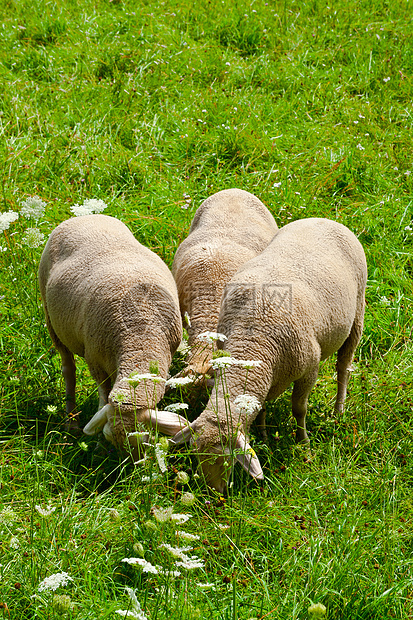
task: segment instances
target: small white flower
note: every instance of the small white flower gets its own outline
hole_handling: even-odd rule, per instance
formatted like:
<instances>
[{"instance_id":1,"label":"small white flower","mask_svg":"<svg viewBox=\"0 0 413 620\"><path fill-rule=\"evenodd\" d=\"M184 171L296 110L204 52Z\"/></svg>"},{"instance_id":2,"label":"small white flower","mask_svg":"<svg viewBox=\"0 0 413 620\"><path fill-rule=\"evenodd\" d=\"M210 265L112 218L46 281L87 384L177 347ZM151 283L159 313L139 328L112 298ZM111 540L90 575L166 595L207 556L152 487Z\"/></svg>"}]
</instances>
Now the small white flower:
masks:
<instances>
[{"instance_id":1,"label":"small white flower","mask_svg":"<svg viewBox=\"0 0 413 620\"><path fill-rule=\"evenodd\" d=\"M196 585L201 589L215 589L215 584L211 583L203 583L199 582L194 585Z\"/></svg>"},{"instance_id":2,"label":"small white flower","mask_svg":"<svg viewBox=\"0 0 413 620\"><path fill-rule=\"evenodd\" d=\"M20 211L22 215L28 219L33 219L36 221L40 220L43 216L45 211L46 203L37 196L29 197L22 203Z\"/></svg>"},{"instance_id":3,"label":"small white flower","mask_svg":"<svg viewBox=\"0 0 413 620\"><path fill-rule=\"evenodd\" d=\"M189 475L184 471L178 471L176 478L177 483L183 485L188 484L189 480Z\"/></svg>"},{"instance_id":4,"label":"small white flower","mask_svg":"<svg viewBox=\"0 0 413 620\"><path fill-rule=\"evenodd\" d=\"M8 229L11 223L18 219L19 215L18 213L12 211L8 211L0 214L0 233L6 231L4 230Z\"/></svg>"},{"instance_id":5,"label":"small white flower","mask_svg":"<svg viewBox=\"0 0 413 620\"><path fill-rule=\"evenodd\" d=\"M10 539L9 546L10 548L15 550L19 549L20 545L20 543L18 537L13 537Z\"/></svg>"},{"instance_id":6,"label":"small white flower","mask_svg":"<svg viewBox=\"0 0 413 620\"><path fill-rule=\"evenodd\" d=\"M244 412L248 415L252 414L261 408L261 405L258 399L254 395L246 394L237 396L234 400L234 404L238 412Z\"/></svg>"},{"instance_id":7,"label":"small white flower","mask_svg":"<svg viewBox=\"0 0 413 620\"><path fill-rule=\"evenodd\" d=\"M189 492L185 492L187 493L183 493L181 497L181 503L186 506L190 506L194 504L196 500L195 496L191 493Z\"/></svg>"},{"instance_id":8,"label":"small white flower","mask_svg":"<svg viewBox=\"0 0 413 620\"><path fill-rule=\"evenodd\" d=\"M181 353L183 355L188 355L186 354L190 351L190 347L188 344L186 340L182 340L177 349L177 352Z\"/></svg>"},{"instance_id":9,"label":"small white flower","mask_svg":"<svg viewBox=\"0 0 413 620\"><path fill-rule=\"evenodd\" d=\"M356 147L357 149L361 151L365 150L365 149L359 142Z\"/></svg>"},{"instance_id":10,"label":"small white flower","mask_svg":"<svg viewBox=\"0 0 413 620\"><path fill-rule=\"evenodd\" d=\"M56 507L51 507L49 504L46 509L43 509L40 505L36 505L34 506L37 512L43 517L49 517L56 509Z\"/></svg>"},{"instance_id":11,"label":"small white flower","mask_svg":"<svg viewBox=\"0 0 413 620\"><path fill-rule=\"evenodd\" d=\"M177 532L176 530L176 535L183 540L188 542L197 540L201 539L199 535L192 534L184 531L178 530Z\"/></svg>"},{"instance_id":12,"label":"small white flower","mask_svg":"<svg viewBox=\"0 0 413 620\"><path fill-rule=\"evenodd\" d=\"M278 188L281 187L281 182L275 182L273 185L274 188Z\"/></svg>"},{"instance_id":13,"label":"small white flower","mask_svg":"<svg viewBox=\"0 0 413 620\"><path fill-rule=\"evenodd\" d=\"M254 368L259 367L262 365L262 361L258 360L237 360L237 365L247 369L251 369Z\"/></svg>"},{"instance_id":14,"label":"small white flower","mask_svg":"<svg viewBox=\"0 0 413 620\"><path fill-rule=\"evenodd\" d=\"M18 519L16 514L10 506L7 506L0 511L0 524L5 524L10 523Z\"/></svg>"},{"instance_id":15,"label":"small white flower","mask_svg":"<svg viewBox=\"0 0 413 620\"><path fill-rule=\"evenodd\" d=\"M46 236L37 228L28 228L22 238L22 243L27 246L32 248L36 248L42 245Z\"/></svg>"},{"instance_id":16,"label":"small white flower","mask_svg":"<svg viewBox=\"0 0 413 620\"><path fill-rule=\"evenodd\" d=\"M160 443L156 443L158 444L155 444L155 456L157 460L159 468L162 473L164 473L167 471L167 467L165 459L166 454L165 453L162 448Z\"/></svg>"},{"instance_id":17,"label":"small white flower","mask_svg":"<svg viewBox=\"0 0 413 620\"><path fill-rule=\"evenodd\" d=\"M227 336L223 335L225 334L209 331L205 331L197 336L197 339L201 341L210 343L220 340L218 341L223 341L227 340Z\"/></svg>"},{"instance_id":18,"label":"small white flower","mask_svg":"<svg viewBox=\"0 0 413 620\"><path fill-rule=\"evenodd\" d=\"M132 557L130 558L124 558L120 561L127 563L131 565L138 565L142 570L142 571L146 573L157 574L159 573L159 567L153 565L149 562L142 558L137 557L137 558Z\"/></svg>"},{"instance_id":19,"label":"small white flower","mask_svg":"<svg viewBox=\"0 0 413 620\"><path fill-rule=\"evenodd\" d=\"M410 176L411 174L411 172L412 171L408 170L404 172L405 176Z\"/></svg>"},{"instance_id":20,"label":"small white flower","mask_svg":"<svg viewBox=\"0 0 413 620\"><path fill-rule=\"evenodd\" d=\"M188 408L188 404L178 402L180 403L173 403L168 405L163 409L166 411L176 412L179 410L189 409Z\"/></svg>"},{"instance_id":21,"label":"small white flower","mask_svg":"<svg viewBox=\"0 0 413 620\"><path fill-rule=\"evenodd\" d=\"M224 531L230 528L230 526L229 525L217 523L218 528L222 530L223 531Z\"/></svg>"},{"instance_id":22,"label":"small white flower","mask_svg":"<svg viewBox=\"0 0 413 620\"><path fill-rule=\"evenodd\" d=\"M47 413L51 415L55 414L57 411L57 406L53 405L48 405L46 409Z\"/></svg>"},{"instance_id":23,"label":"small white flower","mask_svg":"<svg viewBox=\"0 0 413 620\"><path fill-rule=\"evenodd\" d=\"M159 375L151 373L141 373L133 372L127 377L120 380L123 382L127 382L131 387L135 388L143 381L149 380L156 384L157 383L165 382L165 379Z\"/></svg>"},{"instance_id":24,"label":"small white flower","mask_svg":"<svg viewBox=\"0 0 413 620\"><path fill-rule=\"evenodd\" d=\"M171 507L163 508L155 508L157 507L152 508L152 511L153 515L158 522L162 523L170 520L172 516L173 510L173 506L169 506Z\"/></svg>"},{"instance_id":25,"label":"small white flower","mask_svg":"<svg viewBox=\"0 0 413 620\"><path fill-rule=\"evenodd\" d=\"M212 368L215 370L222 369L224 369L232 365L236 365L237 364L237 360L236 359L229 356L222 356L224 357L219 357L212 360L211 361Z\"/></svg>"},{"instance_id":26,"label":"small white flower","mask_svg":"<svg viewBox=\"0 0 413 620\"><path fill-rule=\"evenodd\" d=\"M131 588L125 587L125 589L129 596L131 600L131 609L125 610L116 610L115 613L127 618L133 618L137 620L148 620L143 612L135 594L135 592Z\"/></svg>"},{"instance_id":27,"label":"small white flower","mask_svg":"<svg viewBox=\"0 0 413 620\"><path fill-rule=\"evenodd\" d=\"M171 545L167 543L163 543L159 545L160 550L162 548L166 550L175 558L182 560L189 560L189 556L187 554L188 551L192 551L192 547L189 546L180 548L181 547L174 547Z\"/></svg>"},{"instance_id":28,"label":"small white flower","mask_svg":"<svg viewBox=\"0 0 413 620\"><path fill-rule=\"evenodd\" d=\"M193 383L196 378L194 374L186 377L172 377L166 381L165 386L170 386L168 387L174 388L192 383Z\"/></svg>"},{"instance_id":29,"label":"small white flower","mask_svg":"<svg viewBox=\"0 0 413 620\"><path fill-rule=\"evenodd\" d=\"M67 586L69 582L74 580L68 575L67 571L59 573L53 574L46 578L39 584L38 589L39 592L46 591L55 591L58 587L63 586L61 587Z\"/></svg>"},{"instance_id":30,"label":"small white flower","mask_svg":"<svg viewBox=\"0 0 413 620\"><path fill-rule=\"evenodd\" d=\"M204 561L199 558L195 558L197 557L195 555L194 558L186 559L188 560L178 561L176 562L176 566L178 566L186 569L187 570L193 570L199 568L204 568Z\"/></svg>"},{"instance_id":31,"label":"small white flower","mask_svg":"<svg viewBox=\"0 0 413 620\"><path fill-rule=\"evenodd\" d=\"M149 476L142 476L141 481L143 483L150 483L160 478L162 476L161 475L154 472ZM141 462L137 461L139 462L135 462L134 465L140 464Z\"/></svg>"},{"instance_id":32,"label":"small white flower","mask_svg":"<svg viewBox=\"0 0 413 620\"><path fill-rule=\"evenodd\" d=\"M380 302L382 305L389 306L391 302L390 301L387 297L383 296L380 297Z\"/></svg>"},{"instance_id":33,"label":"small white flower","mask_svg":"<svg viewBox=\"0 0 413 620\"><path fill-rule=\"evenodd\" d=\"M383 82L388 83L386 82L390 81L391 78L389 77L385 77L387 78L383 78Z\"/></svg>"},{"instance_id":34,"label":"small white flower","mask_svg":"<svg viewBox=\"0 0 413 620\"><path fill-rule=\"evenodd\" d=\"M176 513L178 514L172 514L171 516L171 520L175 522L177 524L182 524L188 521L192 516L191 514L180 514Z\"/></svg>"},{"instance_id":35,"label":"small white flower","mask_svg":"<svg viewBox=\"0 0 413 620\"><path fill-rule=\"evenodd\" d=\"M86 207L82 205L74 204L70 209L75 216L77 217L82 216L91 215L91 214L90 210Z\"/></svg>"}]
</instances>

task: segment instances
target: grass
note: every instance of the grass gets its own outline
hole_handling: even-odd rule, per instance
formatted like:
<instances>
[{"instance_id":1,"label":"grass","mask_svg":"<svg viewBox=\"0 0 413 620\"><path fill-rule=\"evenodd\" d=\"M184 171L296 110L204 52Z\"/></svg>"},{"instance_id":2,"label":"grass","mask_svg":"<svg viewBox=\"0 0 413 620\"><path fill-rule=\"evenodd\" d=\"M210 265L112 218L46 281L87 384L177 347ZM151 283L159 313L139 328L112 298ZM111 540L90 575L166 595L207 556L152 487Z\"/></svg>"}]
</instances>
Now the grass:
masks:
<instances>
[{"instance_id":1,"label":"grass","mask_svg":"<svg viewBox=\"0 0 413 620\"><path fill-rule=\"evenodd\" d=\"M412 22L410 2L358 1L244 2L204 0L198 3L111 0L5 1L0 9L0 112L1 212L19 212L24 201L37 194L47 205L38 223L21 215L1 234L0 477L0 612L8 619L115 618L132 603L124 586L133 588L148 619L306 620L311 602L326 605L328 618L354 620L413 618L412 387L412 145ZM268 406L269 446L254 441L268 480L260 488L238 471L227 500L207 494L192 457L183 450L167 454L168 473L149 483L141 483L142 471L129 469L93 437L71 442L62 429L63 389L59 362L45 327L35 275L42 248L27 245L27 228L37 227L46 237L55 226L72 215L70 207L92 197L107 202L106 213L124 220L138 239L171 264L177 246L187 233L195 210L208 195L228 187L239 187L257 195L271 210L279 226L302 217L321 216L339 220L356 233L366 249L369 272L365 329L356 358L344 415L332 414L335 390L334 361L325 361L310 399L309 423L314 457L309 465L295 446L288 393ZM153 565L175 570L173 558L162 545L183 546L173 521L158 522L152 509L158 506L193 515L179 528L200 537L189 544L205 566L179 576L146 573L121 559L141 555ZM97 391L83 362L78 362L78 400L84 424L96 411ZM48 576L66 571L73 580L53 591L38 591L39 584ZM187 471L190 481L183 485L176 482L177 471ZM183 505L186 491L196 496L193 506ZM157 471L157 458L152 454L148 473ZM43 517L35 506L54 511Z\"/></svg>"}]
</instances>

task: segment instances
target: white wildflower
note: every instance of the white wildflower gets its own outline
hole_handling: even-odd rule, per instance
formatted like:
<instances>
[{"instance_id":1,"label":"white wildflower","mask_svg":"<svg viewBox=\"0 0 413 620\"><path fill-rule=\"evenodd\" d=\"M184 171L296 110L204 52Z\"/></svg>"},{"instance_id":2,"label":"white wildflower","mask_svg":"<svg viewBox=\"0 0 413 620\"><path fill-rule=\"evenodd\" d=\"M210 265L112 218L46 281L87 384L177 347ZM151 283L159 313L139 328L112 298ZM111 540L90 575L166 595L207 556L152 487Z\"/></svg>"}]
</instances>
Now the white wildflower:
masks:
<instances>
[{"instance_id":1,"label":"white wildflower","mask_svg":"<svg viewBox=\"0 0 413 620\"><path fill-rule=\"evenodd\" d=\"M211 361L212 368L215 370L222 369L224 369L232 365L236 365L238 361L234 358L229 356L222 356L224 357L219 357L212 360Z\"/></svg>"},{"instance_id":2,"label":"white wildflower","mask_svg":"<svg viewBox=\"0 0 413 620\"><path fill-rule=\"evenodd\" d=\"M383 78L383 82L388 83L386 82L390 81L391 78L389 77L385 77L387 78Z\"/></svg>"},{"instance_id":3,"label":"white wildflower","mask_svg":"<svg viewBox=\"0 0 413 620\"><path fill-rule=\"evenodd\" d=\"M389 306L391 302L390 301L387 297L383 296L380 297L380 302L382 305Z\"/></svg>"},{"instance_id":4,"label":"white wildflower","mask_svg":"<svg viewBox=\"0 0 413 620\"><path fill-rule=\"evenodd\" d=\"M182 567L188 570L193 570L199 568L204 568L204 561L194 556L194 557L187 560L179 561L176 562L176 566Z\"/></svg>"},{"instance_id":5,"label":"white wildflower","mask_svg":"<svg viewBox=\"0 0 413 620\"><path fill-rule=\"evenodd\" d=\"M167 569L160 569L160 574L166 575L169 577L177 577L181 576L181 572Z\"/></svg>"},{"instance_id":6,"label":"white wildflower","mask_svg":"<svg viewBox=\"0 0 413 620\"><path fill-rule=\"evenodd\" d=\"M358 143L356 146L357 149L361 151L362 151L366 149L360 144L362 143Z\"/></svg>"},{"instance_id":7,"label":"white wildflower","mask_svg":"<svg viewBox=\"0 0 413 620\"><path fill-rule=\"evenodd\" d=\"M196 500L195 496L191 493L189 492L185 492L187 493L183 493L181 497L181 503L186 506L190 506L194 504Z\"/></svg>"},{"instance_id":8,"label":"white wildflower","mask_svg":"<svg viewBox=\"0 0 413 620\"><path fill-rule=\"evenodd\" d=\"M182 524L188 521L192 516L191 514L180 514L176 513L178 514L172 514L171 516L171 520L178 524Z\"/></svg>"},{"instance_id":9,"label":"white wildflower","mask_svg":"<svg viewBox=\"0 0 413 620\"><path fill-rule=\"evenodd\" d=\"M56 414L57 410L57 406L55 405L48 405L46 409L47 413L51 415Z\"/></svg>"},{"instance_id":10,"label":"white wildflower","mask_svg":"<svg viewBox=\"0 0 413 620\"><path fill-rule=\"evenodd\" d=\"M172 516L173 510L173 506L169 506L171 507L163 508L155 508L157 507L152 508L152 511L153 515L158 522L162 523L170 520Z\"/></svg>"},{"instance_id":11,"label":"white wildflower","mask_svg":"<svg viewBox=\"0 0 413 620\"><path fill-rule=\"evenodd\" d=\"M49 504L46 509L43 509L40 505L36 505L34 506L37 512L43 517L49 517L56 509L56 507L51 507Z\"/></svg>"},{"instance_id":12,"label":"white wildflower","mask_svg":"<svg viewBox=\"0 0 413 620\"><path fill-rule=\"evenodd\" d=\"M409 170L408 170L403 173L407 176L410 176L411 175L411 171Z\"/></svg>"},{"instance_id":13,"label":"white wildflower","mask_svg":"<svg viewBox=\"0 0 413 620\"><path fill-rule=\"evenodd\" d=\"M210 343L220 340L218 341L223 341L227 340L227 338L224 334L210 331L205 331L197 336L197 339L201 341Z\"/></svg>"},{"instance_id":14,"label":"white wildflower","mask_svg":"<svg viewBox=\"0 0 413 620\"><path fill-rule=\"evenodd\" d=\"M86 207L93 213L100 213L104 211L107 207L107 205L103 200L97 199L86 199L83 204Z\"/></svg>"},{"instance_id":15,"label":"white wildflower","mask_svg":"<svg viewBox=\"0 0 413 620\"><path fill-rule=\"evenodd\" d=\"M185 377L172 377L166 381L165 386L169 386L169 387L173 388L186 385L192 383L193 383L196 378L193 374L189 376Z\"/></svg>"},{"instance_id":16,"label":"white wildflower","mask_svg":"<svg viewBox=\"0 0 413 620\"><path fill-rule=\"evenodd\" d=\"M275 182L273 185L274 188L278 188L281 187L282 183L280 182Z\"/></svg>"},{"instance_id":17,"label":"white wildflower","mask_svg":"<svg viewBox=\"0 0 413 620\"><path fill-rule=\"evenodd\" d=\"M75 216L79 216L90 215L96 213L100 213L108 207L104 201L97 199L86 199L82 205L76 204L70 208L72 212Z\"/></svg>"},{"instance_id":18,"label":"white wildflower","mask_svg":"<svg viewBox=\"0 0 413 620\"><path fill-rule=\"evenodd\" d=\"M16 514L10 506L5 506L0 512L0 524L5 524L10 523L18 519Z\"/></svg>"},{"instance_id":19,"label":"white wildflower","mask_svg":"<svg viewBox=\"0 0 413 620\"><path fill-rule=\"evenodd\" d=\"M165 379L159 375L151 373L141 373L133 372L127 377L120 380L123 382L127 382L131 387L135 388L143 381L149 380L156 384L157 383L165 382Z\"/></svg>"},{"instance_id":20,"label":"white wildflower","mask_svg":"<svg viewBox=\"0 0 413 620\"><path fill-rule=\"evenodd\" d=\"M218 523L216 524L220 530L224 531L228 529L229 529L230 526L225 524Z\"/></svg>"},{"instance_id":21,"label":"white wildflower","mask_svg":"<svg viewBox=\"0 0 413 620\"><path fill-rule=\"evenodd\" d=\"M31 248L36 248L41 246L44 242L45 236L38 228L28 228L22 238L22 243L27 246Z\"/></svg>"},{"instance_id":22,"label":"white wildflower","mask_svg":"<svg viewBox=\"0 0 413 620\"><path fill-rule=\"evenodd\" d=\"M178 352L185 356L186 355L187 355L190 350L190 346L188 344L186 340L182 340L177 349L177 353Z\"/></svg>"},{"instance_id":23,"label":"white wildflower","mask_svg":"<svg viewBox=\"0 0 413 620\"><path fill-rule=\"evenodd\" d=\"M142 570L142 571L146 573L157 574L159 573L159 567L153 565L147 561L143 558L137 557L133 557L129 558L124 558L120 561L127 563L131 565L138 565Z\"/></svg>"},{"instance_id":24,"label":"white wildflower","mask_svg":"<svg viewBox=\"0 0 413 620\"><path fill-rule=\"evenodd\" d=\"M189 480L189 476L186 472L182 471L178 471L176 478L177 483L183 485L188 484Z\"/></svg>"},{"instance_id":25,"label":"white wildflower","mask_svg":"<svg viewBox=\"0 0 413 620\"><path fill-rule=\"evenodd\" d=\"M37 196L29 197L22 203L20 211L22 215L28 219L33 219L37 222L39 220L43 217L45 211L46 203Z\"/></svg>"},{"instance_id":26,"label":"white wildflower","mask_svg":"<svg viewBox=\"0 0 413 620\"><path fill-rule=\"evenodd\" d=\"M148 475L142 476L141 481L143 483L151 483L155 481L160 478L161 478L161 475L154 472L149 476ZM139 461L137 462L135 462L134 465L136 465L140 463Z\"/></svg>"},{"instance_id":27,"label":"white wildflower","mask_svg":"<svg viewBox=\"0 0 413 620\"><path fill-rule=\"evenodd\" d=\"M163 543L158 547L161 548L166 549L173 557L182 560L188 560L190 559L188 555L187 554L188 551L192 551L192 548L189 546L180 548L178 547L174 547L171 545L167 543Z\"/></svg>"},{"instance_id":28,"label":"white wildflower","mask_svg":"<svg viewBox=\"0 0 413 620\"><path fill-rule=\"evenodd\" d=\"M47 577L39 584L38 589L39 592L46 591L55 591L58 587L63 586L61 587L67 586L69 582L74 580L66 572L62 572L60 573L52 574L51 576Z\"/></svg>"},{"instance_id":29,"label":"white wildflower","mask_svg":"<svg viewBox=\"0 0 413 620\"><path fill-rule=\"evenodd\" d=\"M138 601L134 590L130 589L132 588L124 587L129 596L131 600L131 608L127 610L116 610L115 613L127 618L133 618L137 620L148 620L141 608L139 601Z\"/></svg>"},{"instance_id":30,"label":"white wildflower","mask_svg":"<svg viewBox=\"0 0 413 620\"><path fill-rule=\"evenodd\" d=\"M12 211L8 211L0 214L0 233L6 231L4 230L8 229L11 223L18 219L19 215L18 213Z\"/></svg>"},{"instance_id":31,"label":"white wildflower","mask_svg":"<svg viewBox=\"0 0 413 620\"><path fill-rule=\"evenodd\" d=\"M201 536L193 534L181 530L177 530L176 533L177 537L181 538L182 540L190 542L191 541L199 540Z\"/></svg>"},{"instance_id":32,"label":"white wildflower","mask_svg":"<svg viewBox=\"0 0 413 620\"><path fill-rule=\"evenodd\" d=\"M251 369L254 368L259 367L262 365L262 361L258 360L237 360L237 365L247 369Z\"/></svg>"},{"instance_id":33,"label":"white wildflower","mask_svg":"<svg viewBox=\"0 0 413 620\"><path fill-rule=\"evenodd\" d=\"M20 543L18 537L15 537L15 536L10 539L9 546L10 548L15 550L19 549L20 545Z\"/></svg>"},{"instance_id":34,"label":"white wildflower","mask_svg":"<svg viewBox=\"0 0 413 620\"><path fill-rule=\"evenodd\" d=\"M166 454L162 448L160 443L156 443L158 444L155 444L155 456L157 460L159 468L162 473L164 473L167 471L167 467L165 459Z\"/></svg>"},{"instance_id":35,"label":"white wildflower","mask_svg":"<svg viewBox=\"0 0 413 620\"><path fill-rule=\"evenodd\" d=\"M88 215L92 215L90 211L87 207L76 204L69 208L76 217Z\"/></svg>"},{"instance_id":36,"label":"white wildflower","mask_svg":"<svg viewBox=\"0 0 413 620\"><path fill-rule=\"evenodd\" d=\"M173 403L168 405L163 409L166 411L176 412L179 410L188 409L188 404L178 402L180 403Z\"/></svg>"},{"instance_id":37,"label":"white wildflower","mask_svg":"<svg viewBox=\"0 0 413 620\"><path fill-rule=\"evenodd\" d=\"M243 412L249 415L253 414L253 413L261 408L261 405L258 399L254 395L246 394L237 396L234 400L234 404L238 412Z\"/></svg>"},{"instance_id":38,"label":"white wildflower","mask_svg":"<svg viewBox=\"0 0 413 620\"><path fill-rule=\"evenodd\" d=\"M195 585L202 589L215 589L215 584L211 583L207 583L197 582Z\"/></svg>"}]
</instances>

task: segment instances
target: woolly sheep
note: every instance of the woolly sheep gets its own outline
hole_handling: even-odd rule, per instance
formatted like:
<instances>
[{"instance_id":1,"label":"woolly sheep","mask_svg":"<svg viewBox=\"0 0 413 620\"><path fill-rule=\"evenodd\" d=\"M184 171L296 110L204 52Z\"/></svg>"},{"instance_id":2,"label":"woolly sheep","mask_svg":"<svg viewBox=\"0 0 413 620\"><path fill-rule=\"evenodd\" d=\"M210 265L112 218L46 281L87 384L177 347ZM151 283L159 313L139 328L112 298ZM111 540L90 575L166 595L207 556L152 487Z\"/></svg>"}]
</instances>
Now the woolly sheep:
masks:
<instances>
[{"instance_id":1,"label":"woolly sheep","mask_svg":"<svg viewBox=\"0 0 413 620\"><path fill-rule=\"evenodd\" d=\"M159 430L168 434L175 434L177 426L185 424L185 419L174 413L151 410L164 394L164 382L172 357L182 337L182 326L175 282L168 268L157 255L140 244L125 225L117 219L103 215L89 215L66 220L52 231L42 255L39 268L39 281L47 325L53 342L62 359L62 368L66 389L66 411L68 418L67 430L78 430L75 395L76 372L74 354L84 357L91 373L98 386L99 410L83 430L87 434L95 434L102 426L105 437L119 448L123 448L127 434L136 430L138 422L150 427L156 425ZM156 381L144 380L133 390L124 380L133 372L149 373L151 360L156 361L161 379ZM130 442L135 456L139 456L138 442L136 438Z\"/></svg>"},{"instance_id":2,"label":"woolly sheep","mask_svg":"<svg viewBox=\"0 0 413 620\"><path fill-rule=\"evenodd\" d=\"M187 368L182 374L194 372L203 375L210 371L210 360L212 352L212 344L200 345L197 337L203 332L216 331L222 294L225 286L241 265L261 252L268 244L279 228L270 212L258 198L246 191L239 189L226 189L218 192L207 198L196 211L188 236L178 247L173 263L172 269L177 285L182 318L187 312L190 318L188 329L188 345L193 349L187 360Z\"/></svg>"},{"instance_id":3,"label":"woolly sheep","mask_svg":"<svg viewBox=\"0 0 413 620\"><path fill-rule=\"evenodd\" d=\"M248 429L265 401L275 399L293 382L292 411L297 423L296 441L308 443L305 421L309 394L317 379L319 363L337 351L337 393L335 408L337 412L343 411L352 360L362 333L364 314L364 298L367 270L363 248L354 234L341 224L327 219L310 218L293 222L280 229L268 247L258 256L242 266L225 288L217 330L228 336L224 346L235 360L260 360L260 365L246 371L238 365L229 365L225 371L225 382L217 380L205 410L189 427L178 432L172 441L177 444L189 440L196 445L207 482L220 492L224 491L229 473L232 448L236 458L255 479L263 479L263 473L258 459L247 440Z\"/></svg>"}]
</instances>

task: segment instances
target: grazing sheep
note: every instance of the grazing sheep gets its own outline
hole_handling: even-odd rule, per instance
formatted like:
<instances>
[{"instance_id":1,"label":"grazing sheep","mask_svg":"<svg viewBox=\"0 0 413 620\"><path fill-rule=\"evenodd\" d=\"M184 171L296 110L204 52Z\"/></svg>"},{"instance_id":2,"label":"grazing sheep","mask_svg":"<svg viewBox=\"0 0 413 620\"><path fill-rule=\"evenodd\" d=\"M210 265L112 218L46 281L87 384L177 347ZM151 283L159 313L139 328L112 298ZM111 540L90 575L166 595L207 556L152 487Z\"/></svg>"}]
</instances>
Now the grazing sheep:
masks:
<instances>
[{"instance_id":1,"label":"grazing sheep","mask_svg":"<svg viewBox=\"0 0 413 620\"><path fill-rule=\"evenodd\" d=\"M87 434L95 434L102 426L105 437L119 448L123 447L127 433L136 431L138 422L150 427L156 425L159 430L168 434L174 434L179 426L187 422L176 413L152 411L163 395L165 380L172 357L182 337L182 329L176 285L168 268L157 255L137 241L127 227L117 219L103 215L90 215L65 220L51 234L42 255L39 268L39 282L46 318L46 323L54 344L62 359L62 369L66 387L67 430L79 430L75 406L75 354L85 358L92 376L98 385L99 410L83 430ZM151 360L157 365L160 377L154 380L135 377L133 387L125 380L132 372L149 374ZM133 447L138 457L137 439L135 438Z\"/></svg>"},{"instance_id":2,"label":"grazing sheep","mask_svg":"<svg viewBox=\"0 0 413 620\"><path fill-rule=\"evenodd\" d=\"M274 218L261 201L253 195L241 189L227 189L214 194L204 201L195 214L188 237L178 247L173 264L172 269L177 285L182 318L187 312L190 318L188 329L188 344L193 350L187 360L187 367L181 375L194 372L204 375L210 371L210 361L212 354L212 344L201 345L197 338L201 334L209 331L216 332L222 294L225 286L241 265L261 252L268 244L278 229Z\"/></svg>"},{"instance_id":3,"label":"grazing sheep","mask_svg":"<svg viewBox=\"0 0 413 620\"><path fill-rule=\"evenodd\" d=\"M364 298L367 270L363 248L353 233L341 224L325 219L311 218L293 222L280 229L268 247L258 256L242 266L225 289L217 330L228 336L225 346L234 360L256 360L261 363L247 371L235 363L226 367L224 382L218 378L205 410L190 426L180 431L173 439L174 444L190 440L196 445L207 482L220 492L224 491L230 470L231 452L234 448L236 458L254 478L263 479L263 473L258 459L246 440L248 430L265 400L276 399L293 382L292 411L297 423L296 441L309 443L305 424L308 396L317 379L319 363L337 351L337 378L338 386L335 408L337 412L343 411L351 363L362 332L364 313ZM220 358L213 365L229 364L231 360Z\"/></svg>"}]
</instances>

